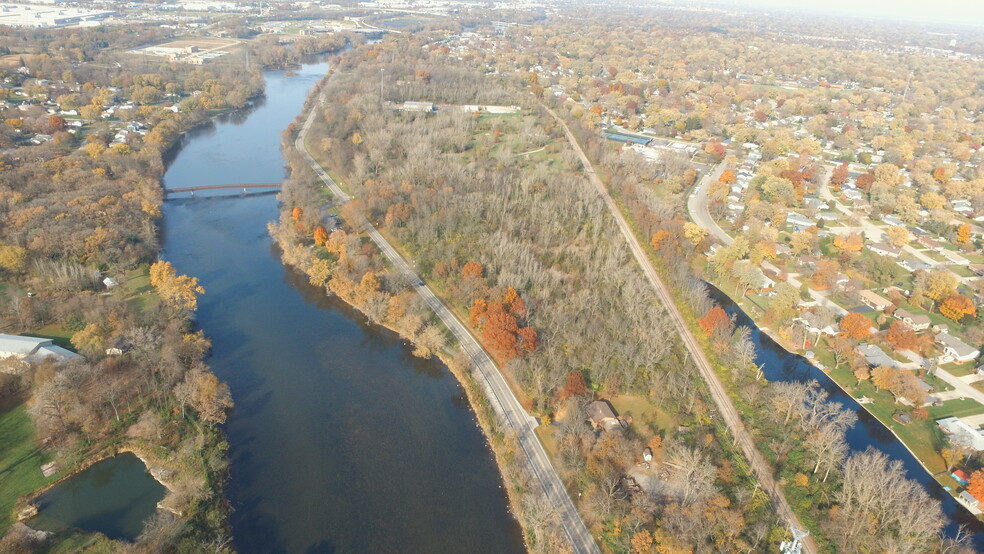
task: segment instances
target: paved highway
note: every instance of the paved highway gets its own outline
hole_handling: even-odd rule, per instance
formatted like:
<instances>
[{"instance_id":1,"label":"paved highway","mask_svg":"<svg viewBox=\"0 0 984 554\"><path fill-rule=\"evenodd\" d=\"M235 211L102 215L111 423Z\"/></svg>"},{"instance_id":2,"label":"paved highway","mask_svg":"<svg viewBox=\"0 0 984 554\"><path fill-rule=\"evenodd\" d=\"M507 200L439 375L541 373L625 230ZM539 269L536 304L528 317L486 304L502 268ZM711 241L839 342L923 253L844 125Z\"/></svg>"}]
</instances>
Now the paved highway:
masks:
<instances>
[{"instance_id":1,"label":"paved highway","mask_svg":"<svg viewBox=\"0 0 984 554\"><path fill-rule=\"evenodd\" d=\"M744 426L738 413L696 339L690 331L667 289L602 181L595 172L592 165L565 122L550 109L546 109L564 129L569 142L581 160L585 174L595 186L628 243L634 257L670 315L679 335L694 361L709 390L718 410L749 463L751 469L763 490L767 493L778 515L786 524L805 529L792 510L774 479L772 470L755 446L753 439ZM814 553L818 551L815 542L807 536L803 544L803 552Z\"/></svg>"},{"instance_id":2,"label":"paved highway","mask_svg":"<svg viewBox=\"0 0 984 554\"><path fill-rule=\"evenodd\" d=\"M551 505L559 517L563 530L570 542L574 553L600 554L599 548L582 520L534 431L538 422L525 411L491 358L463 324L426 285L416 286L417 291L455 336L464 350L471 358L477 379L500 421L501 427L505 432L514 434L528 462L528 466L534 476L540 483ZM357 222L381 250L393 266L394 270L407 276L411 283L422 282L410 265L388 242L367 219ZM308 152L304 140L314 118L312 108L295 142L297 150L305 156L314 171L340 202L347 202L352 198L340 188ZM324 105L325 99L322 95L319 99L319 104Z\"/></svg>"}]
</instances>

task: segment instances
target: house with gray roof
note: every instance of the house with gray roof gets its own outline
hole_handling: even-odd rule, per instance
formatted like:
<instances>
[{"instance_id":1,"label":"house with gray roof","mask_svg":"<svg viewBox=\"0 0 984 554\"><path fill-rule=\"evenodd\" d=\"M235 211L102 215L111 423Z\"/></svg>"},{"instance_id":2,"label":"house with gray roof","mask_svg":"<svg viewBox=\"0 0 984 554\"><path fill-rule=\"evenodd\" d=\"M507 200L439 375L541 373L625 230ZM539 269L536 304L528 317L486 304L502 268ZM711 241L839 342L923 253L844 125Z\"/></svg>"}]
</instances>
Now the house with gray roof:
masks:
<instances>
[{"instance_id":1,"label":"house with gray roof","mask_svg":"<svg viewBox=\"0 0 984 554\"><path fill-rule=\"evenodd\" d=\"M919 331L928 329L931 324L931 320L927 315L919 314L914 314L904 309L900 308L894 312L893 316L905 323L914 331Z\"/></svg>"},{"instance_id":2,"label":"house with gray roof","mask_svg":"<svg viewBox=\"0 0 984 554\"><path fill-rule=\"evenodd\" d=\"M974 360L980 355L980 351L965 343L960 339L945 332L942 332L936 335L936 342L940 344L943 348L944 357L949 357L958 362L964 362Z\"/></svg>"},{"instance_id":3,"label":"house with gray roof","mask_svg":"<svg viewBox=\"0 0 984 554\"><path fill-rule=\"evenodd\" d=\"M886 354L882 349L875 345L868 343L863 343L857 346L857 350L865 359L868 364L873 367L885 366L898 369L899 365L896 361Z\"/></svg>"}]
</instances>

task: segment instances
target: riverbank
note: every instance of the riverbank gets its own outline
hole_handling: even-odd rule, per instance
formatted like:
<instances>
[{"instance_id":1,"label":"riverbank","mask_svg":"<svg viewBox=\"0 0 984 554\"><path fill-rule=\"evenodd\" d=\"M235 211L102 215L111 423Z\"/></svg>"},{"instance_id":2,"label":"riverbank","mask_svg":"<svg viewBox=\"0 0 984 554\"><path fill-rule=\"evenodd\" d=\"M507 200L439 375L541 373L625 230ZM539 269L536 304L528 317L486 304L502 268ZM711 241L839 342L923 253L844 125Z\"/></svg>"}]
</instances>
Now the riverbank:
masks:
<instances>
[{"instance_id":1,"label":"riverbank","mask_svg":"<svg viewBox=\"0 0 984 554\"><path fill-rule=\"evenodd\" d=\"M886 391L858 391L858 379L842 368L830 369L833 362L828 354L816 345L812 347L816 357L812 359L806 357L806 349L798 348L770 327L760 326L755 316L760 316L756 304L738 301L718 287L719 293L727 297L755 327L757 331L765 335L787 354L799 358L800 363L808 365L824 375L845 396L857 401L857 408L880 423L912 457L931 480L938 484L941 490L945 490L969 517L982 519L953 494L961 485L954 480L946 469L944 460L932 450L933 446L925 443L932 440L931 432L935 430L935 420L958 414L962 406L950 407L946 401L940 407L932 406L926 408L929 416L926 420L916 420L905 426L891 416L906 407L895 403ZM911 428L924 422L929 432ZM936 460L928 461L925 457L932 452ZM913 438L923 439L913 445Z\"/></svg>"},{"instance_id":2,"label":"riverbank","mask_svg":"<svg viewBox=\"0 0 984 554\"><path fill-rule=\"evenodd\" d=\"M410 328L391 319L373 316L373 309L364 301L370 297L357 295L356 290L349 288L334 290L324 283L323 267L312 265L307 246L299 240L305 235L283 232L284 220L297 223L292 207L281 201L281 225L271 224L269 232L280 249L281 260L285 265L303 273L328 296L335 296L367 317L368 322L395 333L416 347L414 354L424 358L435 356L447 367L464 389L468 403L485 438L505 486L510 513L520 523L527 549L534 551L548 543L555 544L555 540L546 540L550 533L523 517L524 499L531 494L540 496L527 467L515 457L519 448L516 437L503 429L485 391L479 385L472 371L472 362L462 350L454 351L445 341L454 337L433 313L428 316L425 330ZM295 143L301 122L306 120L320 93L320 88L312 92L305 108L285 134L282 147L289 162L291 182L302 181L310 175L310 167L298 159ZM443 336L442 345L436 347L433 334L426 331L439 329ZM388 273L374 274L373 279L387 279ZM411 288L406 294L415 295ZM535 536L540 541L530 541Z\"/></svg>"}]
</instances>

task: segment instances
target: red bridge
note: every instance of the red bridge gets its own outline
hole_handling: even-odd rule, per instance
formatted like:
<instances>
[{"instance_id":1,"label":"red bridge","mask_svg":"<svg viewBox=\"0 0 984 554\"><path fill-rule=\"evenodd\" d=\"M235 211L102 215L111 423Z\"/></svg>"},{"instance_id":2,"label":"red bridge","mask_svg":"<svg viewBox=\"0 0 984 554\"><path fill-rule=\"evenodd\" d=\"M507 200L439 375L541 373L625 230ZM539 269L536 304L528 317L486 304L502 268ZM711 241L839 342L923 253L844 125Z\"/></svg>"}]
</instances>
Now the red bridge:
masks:
<instances>
[{"instance_id":1,"label":"red bridge","mask_svg":"<svg viewBox=\"0 0 984 554\"><path fill-rule=\"evenodd\" d=\"M188 187L165 189L165 194L189 192L193 195L197 191L212 190L241 189L245 192L249 189L256 189L260 188L271 189L277 189L281 188L281 183L248 183L246 184L229 184L207 185Z\"/></svg>"}]
</instances>

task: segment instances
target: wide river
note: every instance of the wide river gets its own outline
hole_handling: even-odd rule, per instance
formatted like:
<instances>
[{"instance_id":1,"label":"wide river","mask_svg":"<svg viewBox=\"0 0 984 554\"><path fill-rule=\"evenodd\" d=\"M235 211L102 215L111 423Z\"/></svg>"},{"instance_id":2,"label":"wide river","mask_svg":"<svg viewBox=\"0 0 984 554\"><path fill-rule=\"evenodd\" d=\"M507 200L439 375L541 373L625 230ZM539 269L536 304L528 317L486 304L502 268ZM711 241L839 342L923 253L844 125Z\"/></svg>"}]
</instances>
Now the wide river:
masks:
<instances>
[{"instance_id":1,"label":"wide river","mask_svg":"<svg viewBox=\"0 0 984 554\"><path fill-rule=\"evenodd\" d=\"M265 225L279 216L274 194L210 194L168 200L164 207L163 254L182 273L197 276L207 292L199 301L197 323L214 342L210 363L219 377L228 383L237 404L224 428L229 437L232 480L226 494L233 507L231 521L236 549L245 552L523 552L520 528L509 513L501 479L490 450L459 384L441 362L415 358L406 342L386 330L367 325L360 314L308 284L303 277L283 267ZM266 74L266 98L249 111L232 115L189 134L174 157L165 176L165 188L215 184L279 182L285 177L280 134L299 112L310 89L327 71L327 64L311 64L292 74L273 72Z\"/></svg>"}]
</instances>

